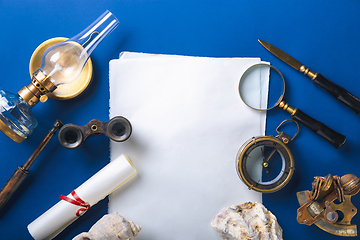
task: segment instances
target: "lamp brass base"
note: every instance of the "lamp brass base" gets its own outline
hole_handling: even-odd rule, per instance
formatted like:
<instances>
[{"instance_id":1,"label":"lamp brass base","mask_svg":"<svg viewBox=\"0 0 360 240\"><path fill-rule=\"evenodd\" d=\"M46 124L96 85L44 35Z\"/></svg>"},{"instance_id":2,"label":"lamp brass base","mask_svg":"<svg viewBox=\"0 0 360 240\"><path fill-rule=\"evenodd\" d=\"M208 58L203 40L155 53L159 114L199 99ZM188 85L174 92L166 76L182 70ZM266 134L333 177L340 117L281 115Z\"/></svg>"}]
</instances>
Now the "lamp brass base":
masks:
<instances>
[{"instance_id":1,"label":"lamp brass base","mask_svg":"<svg viewBox=\"0 0 360 240\"><path fill-rule=\"evenodd\" d=\"M53 99L61 100L65 100L73 98L77 96L83 92L87 87L90 83L92 79L93 67L91 59L89 58L83 69L83 70L79 78L72 83L58 86L52 93L48 93L47 96ZM34 72L41 67L42 57L44 52L50 47L56 44L67 40L67 38L61 37L55 37L57 38L52 38L44 42L37 47L33 53L30 60L29 66L30 78Z\"/></svg>"},{"instance_id":2,"label":"lamp brass base","mask_svg":"<svg viewBox=\"0 0 360 240\"><path fill-rule=\"evenodd\" d=\"M22 137L15 132L11 129L0 119L0 130L7 136L14 141L18 143L21 143L22 141L26 139L27 138Z\"/></svg>"}]
</instances>

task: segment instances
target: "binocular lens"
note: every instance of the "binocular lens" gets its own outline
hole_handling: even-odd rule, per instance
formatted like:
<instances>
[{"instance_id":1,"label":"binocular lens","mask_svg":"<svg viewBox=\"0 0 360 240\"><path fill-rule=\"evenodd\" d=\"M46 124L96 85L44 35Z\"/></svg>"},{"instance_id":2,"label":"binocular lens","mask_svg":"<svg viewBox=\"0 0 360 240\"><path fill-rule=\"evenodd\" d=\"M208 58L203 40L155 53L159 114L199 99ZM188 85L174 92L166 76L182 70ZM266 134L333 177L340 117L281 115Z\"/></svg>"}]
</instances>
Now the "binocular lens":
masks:
<instances>
[{"instance_id":1,"label":"binocular lens","mask_svg":"<svg viewBox=\"0 0 360 240\"><path fill-rule=\"evenodd\" d=\"M116 136L123 136L125 133L125 126L123 124L119 123L115 123L113 126L113 128L111 130L112 134Z\"/></svg>"},{"instance_id":2,"label":"binocular lens","mask_svg":"<svg viewBox=\"0 0 360 240\"><path fill-rule=\"evenodd\" d=\"M62 146L69 149L73 149L77 148L82 144L83 140L83 136L81 131L78 126L70 124L67 124L65 128L64 126L59 132L59 140Z\"/></svg>"},{"instance_id":3,"label":"binocular lens","mask_svg":"<svg viewBox=\"0 0 360 240\"><path fill-rule=\"evenodd\" d=\"M128 120L122 117L115 117L109 121L107 128L107 134L112 140L117 141L124 141L130 137L131 133L131 126Z\"/></svg>"}]
</instances>

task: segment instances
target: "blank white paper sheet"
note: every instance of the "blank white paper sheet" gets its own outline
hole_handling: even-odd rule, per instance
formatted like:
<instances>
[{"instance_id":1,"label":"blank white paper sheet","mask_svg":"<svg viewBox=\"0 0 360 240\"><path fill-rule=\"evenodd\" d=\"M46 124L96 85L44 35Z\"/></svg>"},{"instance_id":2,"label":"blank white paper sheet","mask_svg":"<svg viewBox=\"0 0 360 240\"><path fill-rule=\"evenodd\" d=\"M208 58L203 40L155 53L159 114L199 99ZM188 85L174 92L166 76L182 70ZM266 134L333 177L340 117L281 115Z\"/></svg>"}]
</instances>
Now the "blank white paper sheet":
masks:
<instances>
[{"instance_id":1,"label":"blank white paper sheet","mask_svg":"<svg viewBox=\"0 0 360 240\"><path fill-rule=\"evenodd\" d=\"M110 118L117 116L124 116L131 122L133 129L131 137L125 142L111 142L111 161L122 154L127 155L139 173L125 186L113 192L109 201L109 213L117 212L128 220L140 225L142 229L136 240L203 240L217 240L222 239L211 226L212 218L224 208L249 201L262 202L261 194L247 189L237 175L235 164L237 152L244 142L254 136L263 136L265 132L265 113L252 110L244 104L239 96L238 87L240 77L247 68L254 64L261 62L260 58L213 58L123 52L118 59L110 61ZM268 74L259 74L259 78L268 78Z\"/></svg>"}]
</instances>

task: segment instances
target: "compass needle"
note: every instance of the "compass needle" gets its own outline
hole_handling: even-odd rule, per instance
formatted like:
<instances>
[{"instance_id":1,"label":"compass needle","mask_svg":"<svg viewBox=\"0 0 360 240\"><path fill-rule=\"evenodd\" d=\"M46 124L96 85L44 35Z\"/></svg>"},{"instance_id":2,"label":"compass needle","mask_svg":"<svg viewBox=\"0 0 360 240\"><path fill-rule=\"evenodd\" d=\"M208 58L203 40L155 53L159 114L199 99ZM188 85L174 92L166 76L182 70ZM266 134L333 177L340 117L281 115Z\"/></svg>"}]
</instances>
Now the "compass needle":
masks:
<instances>
[{"instance_id":1,"label":"compass needle","mask_svg":"<svg viewBox=\"0 0 360 240\"><path fill-rule=\"evenodd\" d=\"M264 167L268 177L269 181L271 180L270 177L269 171L267 167L268 167L267 160L265 160L264 148L263 147L261 148L263 163L262 161L262 166Z\"/></svg>"},{"instance_id":2,"label":"compass needle","mask_svg":"<svg viewBox=\"0 0 360 240\"><path fill-rule=\"evenodd\" d=\"M271 180L269 172L266 166L265 168L269 181Z\"/></svg>"},{"instance_id":3,"label":"compass needle","mask_svg":"<svg viewBox=\"0 0 360 240\"><path fill-rule=\"evenodd\" d=\"M268 157L265 161L267 163L274 154L276 150L276 148L275 148Z\"/></svg>"}]
</instances>

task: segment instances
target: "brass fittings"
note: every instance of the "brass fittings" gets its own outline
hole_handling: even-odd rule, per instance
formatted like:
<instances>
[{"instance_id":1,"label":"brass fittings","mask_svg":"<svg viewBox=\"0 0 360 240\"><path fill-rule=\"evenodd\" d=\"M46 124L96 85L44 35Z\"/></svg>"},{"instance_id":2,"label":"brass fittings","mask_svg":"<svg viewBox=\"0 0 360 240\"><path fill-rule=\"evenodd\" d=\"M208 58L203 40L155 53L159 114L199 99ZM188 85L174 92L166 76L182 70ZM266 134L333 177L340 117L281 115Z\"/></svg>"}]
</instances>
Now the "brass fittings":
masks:
<instances>
[{"instance_id":1,"label":"brass fittings","mask_svg":"<svg viewBox=\"0 0 360 240\"><path fill-rule=\"evenodd\" d=\"M32 107L36 105L39 101L40 97L50 92L55 91L56 87L51 81L51 77L46 76L41 70L36 70L38 71L35 71L31 80L31 83L27 86L22 87L18 92L19 95Z\"/></svg>"}]
</instances>

